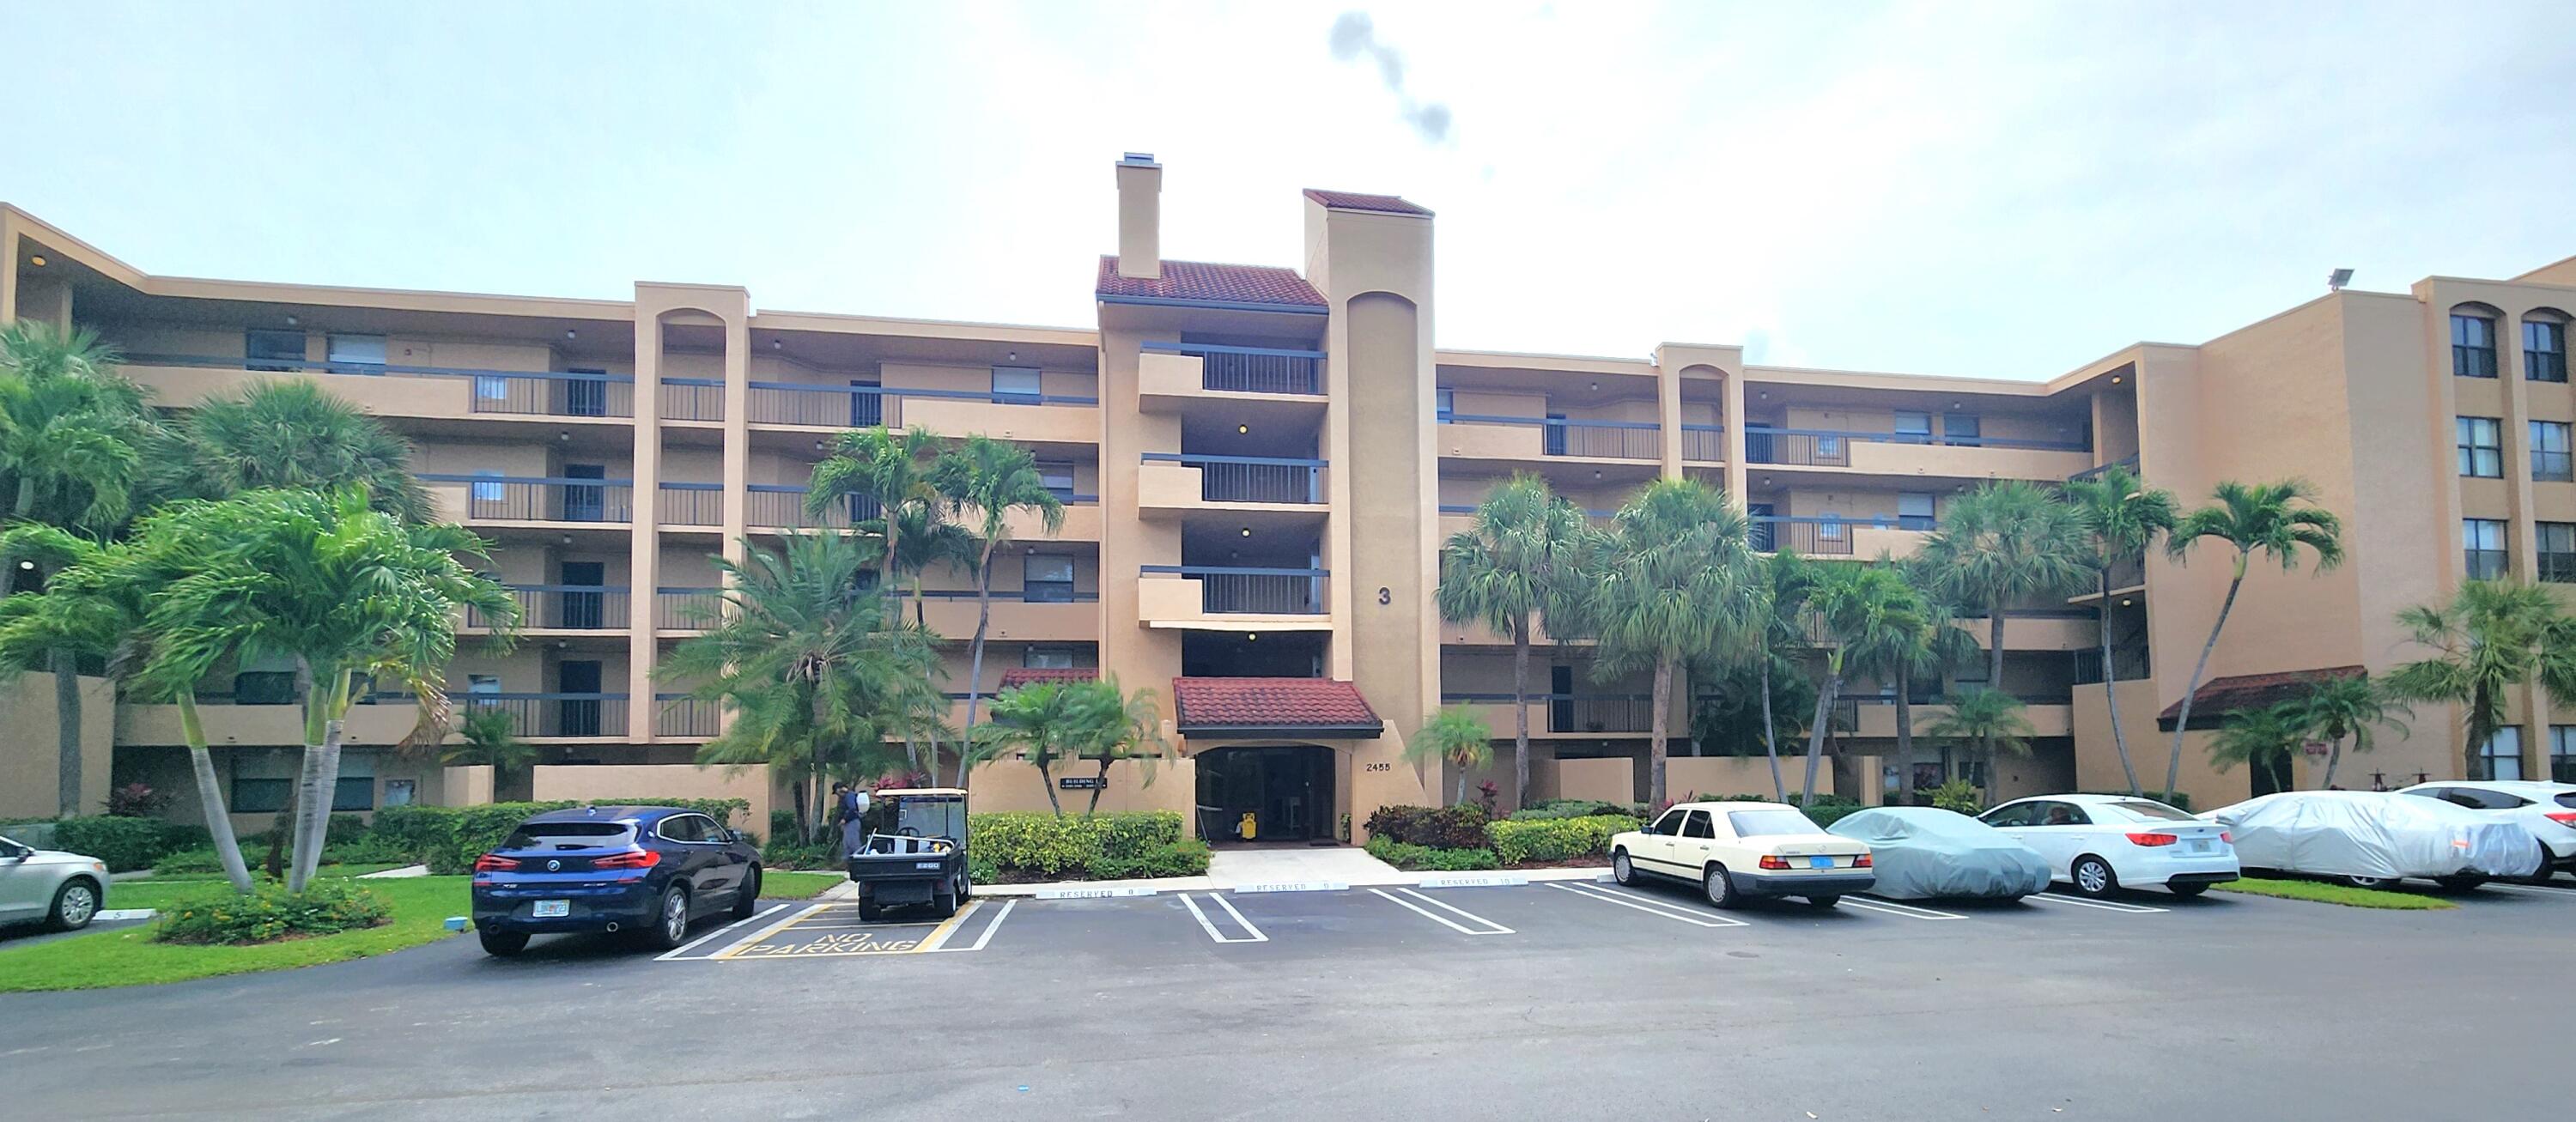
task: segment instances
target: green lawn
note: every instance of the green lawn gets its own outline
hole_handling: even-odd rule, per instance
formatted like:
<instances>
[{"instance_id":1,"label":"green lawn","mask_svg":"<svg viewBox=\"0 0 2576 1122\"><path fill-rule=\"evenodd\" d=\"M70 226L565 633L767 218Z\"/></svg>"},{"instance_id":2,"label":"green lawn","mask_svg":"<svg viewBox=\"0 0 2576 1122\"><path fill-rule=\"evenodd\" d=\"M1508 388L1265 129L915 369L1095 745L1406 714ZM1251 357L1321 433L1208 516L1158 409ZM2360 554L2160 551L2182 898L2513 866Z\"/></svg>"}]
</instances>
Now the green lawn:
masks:
<instances>
[{"instance_id":1,"label":"green lawn","mask_svg":"<svg viewBox=\"0 0 2576 1122\"><path fill-rule=\"evenodd\" d=\"M783 871L764 871L760 895L765 898L784 899L808 899L848 879L845 874Z\"/></svg>"},{"instance_id":2,"label":"green lawn","mask_svg":"<svg viewBox=\"0 0 2576 1122\"><path fill-rule=\"evenodd\" d=\"M2438 898L2410 893L2357 888L2319 881L2244 878L2212 886L2215 890L2365 908L2400 910L2436 910L2454 908L2454 903Z\"/></svg>"},{"instance_id":3,"label":"green lawn","mask_svg":"<svg viewBox=\"0 0 2576 1122\"><path fill-rule=\"evenodd\" d=\"M151 924L91 933L20 948L0 947L0 992L97 988L158 983L322 964L375 955L431 942L446 936L443 920L469 912L466 876L374 880L366 886L392 906L391 922L371 929L251 946L165 944L153 941ZM107 901L111 908L164 908L189 896L230 890L203 881L154 883L146 881L113 885Z\"/></svg>"}]
</instances>

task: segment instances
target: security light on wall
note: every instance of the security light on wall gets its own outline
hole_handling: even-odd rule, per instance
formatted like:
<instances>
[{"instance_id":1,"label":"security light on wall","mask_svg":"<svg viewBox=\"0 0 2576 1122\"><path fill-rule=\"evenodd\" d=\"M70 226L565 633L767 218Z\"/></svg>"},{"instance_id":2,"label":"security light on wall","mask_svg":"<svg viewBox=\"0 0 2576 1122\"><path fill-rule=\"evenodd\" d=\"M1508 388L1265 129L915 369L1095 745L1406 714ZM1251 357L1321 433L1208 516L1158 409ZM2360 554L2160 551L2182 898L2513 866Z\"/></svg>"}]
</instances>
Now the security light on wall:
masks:
<instances>
[{"instance_id":1,"label":"security light on wall","mask_svg":"<svg viewBox=\"0 0 2576 1122\"><path fill-rule=\"evenodd\" d=\"M772 347L774 351L783 349L783 339L773 338L772 343Z\"/></svg>"},{"instance_id":2,"label":"security light on wall","mask_svg":"<svg viewBox=\"0 0 2576 1122\"><path fill-rule=\"evenodd\" d=\"M43 267L47 265L47 259L41 255L31 255L30 259L30 264L35 267Z\"/></svg>"},{"instance_id":3,"label":"security light on wall","mask_svg":"<svg viewBox=\"0 0 2576 1122\"><path fill-rule=\"evenodd\" d=\"M289 315L285 317L285 324L290 327L299 325L299 320L297 316L293 315Z\"/></svg>"},{"instance_id":4,"label":"security light on wall","mask_svg":"<svg viewBox=\"0 0 2576 1122\"><path fill-rule=\"evenodd\" d=\"M1237 429L1239 435L1248 435L1248 424L1238 424Z\"/></svg>"},{"instance_id":5,"label":"security light on wall","mask_svg":"<svg viewBox=\"0 0 2576 1122\"><path fill-rule=\"evenodd\" d=\"M567 329L564 334L565 338L569 340L577 338L577 329Z\"/></svg>"},{"instance_id":6,"label":"security light on wall","mask_svg":"<svg viewBox=\"0 0 2576 1122\"><path fill-rule=\"evenodd\" d=\"M2328 282L2330 291L2338 291L2349 284L2355 271L2349 268L2337 268L2331 271Z\"/></svg>"}]
</instances>

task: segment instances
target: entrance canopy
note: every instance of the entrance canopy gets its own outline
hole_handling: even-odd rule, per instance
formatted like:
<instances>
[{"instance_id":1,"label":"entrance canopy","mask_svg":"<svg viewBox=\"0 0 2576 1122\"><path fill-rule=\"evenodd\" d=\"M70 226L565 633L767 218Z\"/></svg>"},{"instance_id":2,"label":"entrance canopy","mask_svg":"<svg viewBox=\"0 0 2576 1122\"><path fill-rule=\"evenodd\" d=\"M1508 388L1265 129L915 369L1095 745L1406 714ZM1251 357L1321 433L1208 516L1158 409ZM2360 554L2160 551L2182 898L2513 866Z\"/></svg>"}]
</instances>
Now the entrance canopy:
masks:
<instances>
[{"instance_id":1,"label":"entrance canopy","mask_svg":"<svg viewBox=\"0 0 2576 1122\"><path fill-rule=\"evenodd\" d=\"M2362 676L2366 669L2358 665L2334 667L2214 678L2202 684L2193 696L2191 728L2196 730L2221 728L2225 717L2233 713L2262 708L2304 696L2321 683L2341 678ZM2158 714L2159 729L2171 732L2180 715L2181 704L2179 700Z\"/></svg>"},{"instance_id":2,"label":"entrance canopy","mask_svg":"<svg viewBox=\"0 0 2576 1122\"><path fill-rule=\"evenodd\" d=\"M1266 677L1183 677L1174 679L1173 691L1177 712L1177 730L1186 738L1376 739L1382 734L1384 724L1351 682L1325 679Z\"/></svg>"}]
</instances>

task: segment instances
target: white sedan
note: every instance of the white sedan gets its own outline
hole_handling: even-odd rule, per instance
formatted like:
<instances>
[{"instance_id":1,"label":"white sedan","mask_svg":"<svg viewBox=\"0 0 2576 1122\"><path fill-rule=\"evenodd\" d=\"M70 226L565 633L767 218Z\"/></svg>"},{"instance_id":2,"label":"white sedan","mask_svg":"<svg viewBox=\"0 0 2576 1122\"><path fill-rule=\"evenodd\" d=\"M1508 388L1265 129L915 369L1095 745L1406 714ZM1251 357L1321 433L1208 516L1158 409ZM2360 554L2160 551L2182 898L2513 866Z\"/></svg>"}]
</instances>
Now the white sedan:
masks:
<instances>
[{"instance_id":1,"label":"white sedan","mask_svg":"<svg viewBox=\"0 0 2576 1122\"><path fill-rule=\"evenodd\" d=\"M1640 830L1619 833L1611 839L1613 876L1627 885L1649 875L1696 883L1713 906L1729 909L1748 897L1799 896L1818 908L1833 908L1845 893L1868 891L1876 881L1867 844L1826 833L1795 807L1775 803L1722 801L1677 804Z\"/></svg>"},{"instance_id":2,"label":"white sedan","mask_svg":"<svg viewBox=\"0 0 2576 1122\"><path fill-rule=\"evenodd\" d=\"M2179 896L2197 896L2213 884L2236 880L2241 872L2231 839L2223 829L2171 806L2148 799L2118 795L2066 794L2020 799L1997 806L1983 814L1980 820L2037 851L2050 865L2053 879L2088 897L2109 896L2121 888L2160 885Z\"/></svg>"},{"instance_id":3,"label":"white sedan","mask_svg":"<svg viewBox=\"0 0 2576 1122\"><path fill-rule=\"evenodd\" d=\"M2547 852L2547 861L2532 879L2545 882L2561 870L2576 870L2576 784L2535 781L2435 781L2403 788L2397 793L2437 799L2458 805L2488 818L2516 822L2528 830Z\"/></svg>"}]
</instances>

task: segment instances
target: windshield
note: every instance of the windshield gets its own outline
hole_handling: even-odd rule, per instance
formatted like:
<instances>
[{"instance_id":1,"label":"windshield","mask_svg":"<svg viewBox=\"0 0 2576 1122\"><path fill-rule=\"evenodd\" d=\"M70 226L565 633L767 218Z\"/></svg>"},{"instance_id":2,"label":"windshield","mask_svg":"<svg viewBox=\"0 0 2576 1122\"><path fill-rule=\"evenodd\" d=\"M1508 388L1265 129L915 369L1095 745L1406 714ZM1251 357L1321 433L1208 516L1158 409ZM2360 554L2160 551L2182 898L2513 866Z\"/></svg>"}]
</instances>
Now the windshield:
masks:
<instances>
[{"instance_id":1,"label":"windshield","mask_svg":"<svg viewBox=\"0 0 2576 1122\"><path fill-rule=\"evenodd\" d=\"M955 840L964 839L966 811L963 799L944 798L940 799L901 799L896 816L896 833L927 837L943 837Z\"/></svg>"},{"instance_id":2,"label":"windshield","mask_svg":"<svg viewBox=\"0 0 2576 1122\"><path fill-rule=\"evenodd\" d=\"M2192 816L2177 809L2160 803L2144 800L2124 800L2108 804L2136 817L2151 820L2176 821L2196 821Z\"/></svg>"},{"instance_id":3,"label":"windshield","mask_svg":"<svg viewBox=\"0 0 2576 1122\"><path fill-rule=\"evenodd\" d=\"M1732 811L1728 816L1738 837L1749 837L1820 833L1821 829L1801 812L1791 809Z\"/></svg>"},{"instance_id":4,"label":"windshield","mask_svg":"<svg viewBox=\"0 0 2576 1122\"><path fill-rule=\"evenodd\" d=\"M535 849L581 849L623 847L631 840L632 827L624 824L597 822L526 823L512 831L501 848L514 850Z\"/></svg>"}]
</instances>

